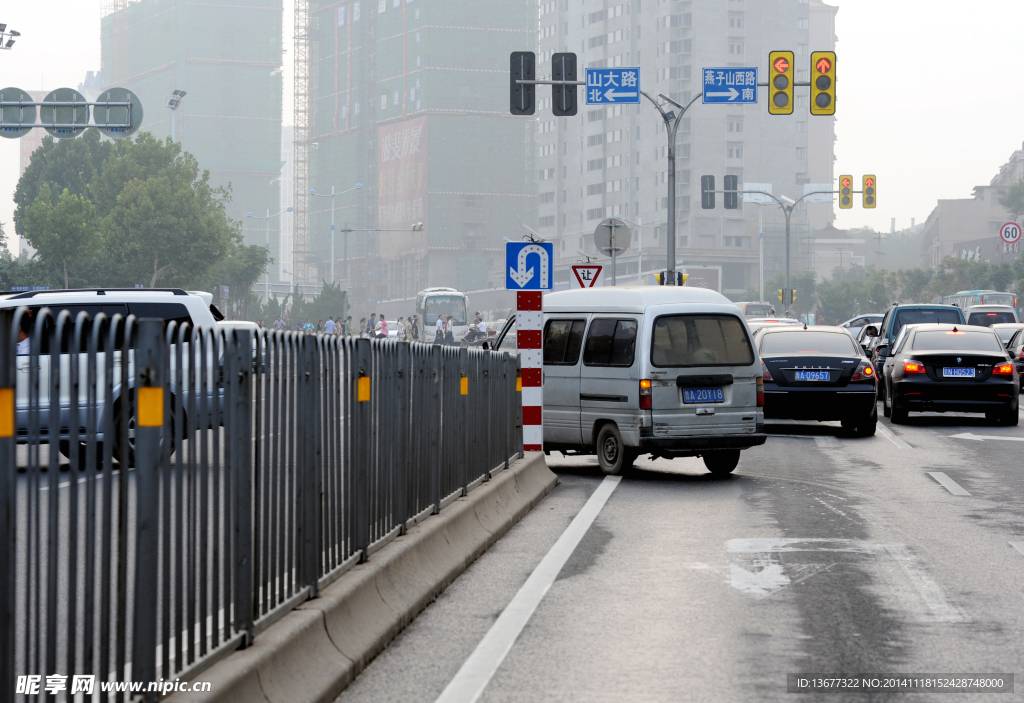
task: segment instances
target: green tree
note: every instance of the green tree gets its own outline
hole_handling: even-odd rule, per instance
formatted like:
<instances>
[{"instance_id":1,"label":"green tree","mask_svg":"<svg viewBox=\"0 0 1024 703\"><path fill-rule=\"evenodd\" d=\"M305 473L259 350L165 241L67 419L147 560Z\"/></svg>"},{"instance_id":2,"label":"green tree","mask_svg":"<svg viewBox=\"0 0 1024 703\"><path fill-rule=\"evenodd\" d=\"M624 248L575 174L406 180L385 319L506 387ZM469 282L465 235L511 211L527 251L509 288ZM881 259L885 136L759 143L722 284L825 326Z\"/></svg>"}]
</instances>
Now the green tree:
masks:
<instances>
[{"instance_id":1,"label":"green tree","mask_svg":"<svg viewBox=\"0 0 1024 703\"><path fill-rule=\"evenodd\" d=\"M1012 216L1014 220L1019 220L1024 213L1024 179L1020 179L1014 184L1005 189L999 196L999 202Z\"/></svg>"},{"instance_id":2,"label":"green tree","mask_svg":"<svg viewBox=\"0 0 1024 703\"><path fill-rule=\"evenodd\" d=\"M252 288L261 278L273 260L270 256L269 250L260 245L242 245L236 241L228 255L213 272L210 287L215 288L220 285L228 285L231 295L229 301L231 316L252 320L262 319L266 322L262 303L258 303L259 297L252 292Z\"/></svg>"},{"instance_id":3,"label":"green tree","mask_svg":"<svg viewBox=\"0 0 1024 703\"><path fill-rule=\"evenodd\" d=\"M63 275L63 286L69 288L69 270L78 262L91 256L99 244L100 238L97 228L97 217L92 203L85 197L72 194L66 187L55 204L52 199L49 184L43 183L34 202L25 209L22 219L24 236L36 250L39 258L59 264Z\"/></svg>"},{"instance_id":4,"label":"green tree","mask_svg":"<svg viewBox=\"0 0 1024 703\"><path fill-rule=\"evenodd\" d=\"M926 288L931 281L934 273L931 269L913 269L905 270L901 269L896 274L897 280L898 294L894 300L898 298L902 302L923 302L922 297Z\"/></svg>"}]
</instances>

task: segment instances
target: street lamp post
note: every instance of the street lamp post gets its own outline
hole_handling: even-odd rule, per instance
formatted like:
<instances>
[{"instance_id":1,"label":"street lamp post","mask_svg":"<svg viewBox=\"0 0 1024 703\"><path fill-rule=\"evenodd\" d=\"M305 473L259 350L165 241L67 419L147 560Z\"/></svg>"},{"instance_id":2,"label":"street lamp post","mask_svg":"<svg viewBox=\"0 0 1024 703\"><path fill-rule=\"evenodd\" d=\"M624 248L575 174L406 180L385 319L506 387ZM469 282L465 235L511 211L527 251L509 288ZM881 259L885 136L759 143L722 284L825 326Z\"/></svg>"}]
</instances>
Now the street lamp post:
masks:
<instances>
[{"instance_id":1,"label":"street lamp post","mask_svg":"<svg viewBox=\"0 0 1024 703\"><path fill-rule=\"evenodd\" d=\"M176 112L182 100L186 96L186 91L175 89L172 93L172 95L167 98L166 105L171 111L171 141L173 142L177 141L176 136Z\"/></svg>"},{"instance_id":2,"label":"street lamp post","mask_svg":"<svg viewBox=\"0 0 1024 703\"><path fill-rule=\"evenodd\" d=\"M266 214L264 217L254 216L252 212L245 213L248 218L259 219L266 219L266 241L265 246L269 253L270 245L270 221L272 217L276 217L288 212L292 212L294 208L290 206L272 216L270 212L270 207L266 208ZM269 266L265 274L265 293L267 301L269 301Z\"/></svg>"},{"instance_id":3,"label":"street lamp post","mask_svg":"<svg viewBox=\"0 0 1024 703\"><path fill-rule=\"evenodd\" d=\"M331 224L330 228L331 234L331 283L333 286L336 282L335 273L335 197L363 187L361 183L357 183L354 187L348 189L340 192L336 192L334 184L331 185L331 194L318 194L314 189L310 189L309 193L316 197L331 197ZM348 279L348 256L347 237L348 233L346 230L346 237L344 246L345 258L344 274L346 279Z\"/></svg>"}]
</instances>

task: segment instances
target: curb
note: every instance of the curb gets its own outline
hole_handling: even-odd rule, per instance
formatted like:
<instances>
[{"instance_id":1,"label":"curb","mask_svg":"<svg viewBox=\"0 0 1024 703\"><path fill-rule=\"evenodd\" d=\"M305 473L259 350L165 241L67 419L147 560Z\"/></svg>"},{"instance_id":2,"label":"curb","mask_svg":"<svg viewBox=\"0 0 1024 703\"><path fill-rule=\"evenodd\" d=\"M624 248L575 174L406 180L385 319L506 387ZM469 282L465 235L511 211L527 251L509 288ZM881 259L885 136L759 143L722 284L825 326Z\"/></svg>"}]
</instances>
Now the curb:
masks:
<instances>
[{"instance_id":1,"label":"curb","mask_svg":"<svg viewBox=\"0 0 1024 703\"><path fill-rule=\"evenodd\" d=\"M210 693L176 693L163 700L172 703L331 703L362 670L425 608L474 561L544 498L555 486L558 478L547 468L542 452L531 452L488 481L396 539L322 591L319 598L306 601L259 635L251 647L236 651L195 678L212 683Z\"/></svg>"}]
</instances>

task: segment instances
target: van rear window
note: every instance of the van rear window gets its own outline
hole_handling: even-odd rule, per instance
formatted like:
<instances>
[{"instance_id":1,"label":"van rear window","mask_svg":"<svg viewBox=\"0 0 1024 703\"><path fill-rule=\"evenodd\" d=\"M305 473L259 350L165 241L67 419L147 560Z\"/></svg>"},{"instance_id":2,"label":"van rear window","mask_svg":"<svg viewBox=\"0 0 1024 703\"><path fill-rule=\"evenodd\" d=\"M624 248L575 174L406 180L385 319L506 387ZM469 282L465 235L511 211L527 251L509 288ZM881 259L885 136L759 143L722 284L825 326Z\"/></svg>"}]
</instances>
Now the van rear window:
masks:
<instances>
[{"instance_id":1,"label":"van rear window","mask_svg":"<svg viewBox=\"0 0 1024 703\"><path fill-rule=\"evenodd\" d=\"M1008 323L1016 323L1015 315L1011 312L974 312L970 316L967 324L988 327L995 324Z\"/></svg>"},{"instance_id":2,"label":"van rear window","mask_svg":"<svg viewBox=\"0 0 1024 703\"><path fill-rule=\"evenodd\" d=\"M670 315L657 318L654 325L651 353L651 364L657 367L729 366L746 366L754 363L754 353L746 331L738 316L705 314L701 315Z\"/></svg>"}]
</instances>

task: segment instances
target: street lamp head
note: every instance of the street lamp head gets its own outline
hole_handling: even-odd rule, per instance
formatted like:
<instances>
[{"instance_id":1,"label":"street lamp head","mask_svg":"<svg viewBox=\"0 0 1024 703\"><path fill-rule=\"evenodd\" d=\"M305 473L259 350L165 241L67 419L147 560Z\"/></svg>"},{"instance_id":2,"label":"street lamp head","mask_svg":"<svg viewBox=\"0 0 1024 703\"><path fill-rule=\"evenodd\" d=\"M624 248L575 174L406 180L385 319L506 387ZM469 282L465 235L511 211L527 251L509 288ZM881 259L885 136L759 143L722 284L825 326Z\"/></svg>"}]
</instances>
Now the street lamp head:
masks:
<instances>
[{"instance_id":1,"label":"street lamp head","mask_svg":"<svg viewBox=\"0 0 1024 703\"><path fill-rule=\"evenodd\" d=\"M660 221L656 221L653 225L655 227L660 227L662 223Z\"/></svg>"},{"instance_id":2,"label":"street lamp head","mask_svg":"<svg viewBox=\"0 0 1024 703\"><path fill-rule=\"evenodd\" d=\"M251 212L247 212L246 215L248 217L254 217L253 213Z\"/></svg>"},{"instance_id":3,"label":"street lamp head","mask_svg":"<svg viewBox=\"0 0 1024 703\"><path fill-rule=\"evenodd\" d=\"M356 183L354 187L357 189L360 189L364 186L360 183Z\"/></svg>"},{"instance_id":4,"label":"street lamp head","mask_svg":"<svg viewBox=\"0 0 1024 703\"><path fill-rule=\"evenodd\" d=\"M315 195L317 194L315 190L316 189L311 189L310 188L309 193Z\"/></svg>"},{"instance_id":5,"label":"street lamp head","mask_svg":"<svg viewBox=\"0 0 1024 703\"><path fill-rule=\"evenodd\" d=\"M780 198L791 205L795 205L796 201L784 195L780 195Z\"/></svg>"},{"instance_id":6,"label":"street lamp head","mask_svg":"<svg viewBox=\"0 0 1024 703\"><path fill-rule=\"evenodd\" d=\"M286 208L286 212L291 212L293 211L293 207L290 206Z\"/></svg>"}]
</instances>

